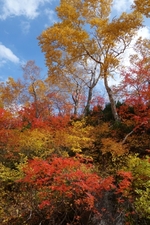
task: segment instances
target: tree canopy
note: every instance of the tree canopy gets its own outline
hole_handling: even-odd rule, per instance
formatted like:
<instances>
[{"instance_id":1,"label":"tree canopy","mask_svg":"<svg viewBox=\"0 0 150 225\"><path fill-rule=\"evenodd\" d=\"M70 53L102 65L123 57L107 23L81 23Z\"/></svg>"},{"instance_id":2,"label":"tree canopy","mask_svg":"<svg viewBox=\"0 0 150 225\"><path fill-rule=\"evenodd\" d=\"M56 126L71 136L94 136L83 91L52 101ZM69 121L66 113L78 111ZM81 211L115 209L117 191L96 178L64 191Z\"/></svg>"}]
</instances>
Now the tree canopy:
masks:
<instances>
[{"instance_id":1,"label":"tree canopy","mask_svg":"<svg viewBox=\"0 0 150 225\"><path fill-rule=\"evenodd\" d=\"M117 17L112 17L113 0L61 0L56 10L58 17L58 22L44 30L38 38L40 46L45 55L48 74L42 77L41 70L36 64L34 60L30 60L22 66L22 76L17 80L11 77L6 81L0 82L0 213L0 225L18 225L22 224L29 225L45 224L58 225L95 225L99 224L116 225L150 225L150 219L150 132L150 40L140 38L133 44L132 53L129 57L129 65L122 65L122 58L126 50L131 47L138 30L142 26L143 20L142 14L148 16L149 3L145 1L146 6L136 0L132 10L128 13L124 12ZM116 85L109 85L110 77L114 78L117 72L121 76ZM108 97L104 96L106 90Z\"/></svg>"},{"instance_id":2,"label":"tree canopy","mask_svg":"<svg viewBox=\"0 0 150 225\"><path fill-rule=\"evenodd\" d=\"M84 71L80 74L87 73L87 70L91 70L93 76L93 70L89 69L89 64L95 66L97 75L94 75L94 81L88 89L95 87L100 79L104 80L105 87L108 94L115 120L119 120L115 105L112 91L109 86L108 81L108 77L113 75L115 70L119 64L121 56L129 45L136 32L142 25L143 20L141 15L139 12L135 11L128 13L123 12L118 18L111 18L111 10L113 2L112 0L104 1L83 1L79 0L73 1L62 0L56 10L60 22L56 23L52 26L46 29L39 37L39 43L45 55L46 60L46 64L49 70L49 76L53 81L57 82L57 77L61 77L61 79L70 79L70 70L73 71L72 76L77 76L78 67L82 66ZM89 80L92 80L91 76L89 76Z\"/></svg>"}]
</instances>

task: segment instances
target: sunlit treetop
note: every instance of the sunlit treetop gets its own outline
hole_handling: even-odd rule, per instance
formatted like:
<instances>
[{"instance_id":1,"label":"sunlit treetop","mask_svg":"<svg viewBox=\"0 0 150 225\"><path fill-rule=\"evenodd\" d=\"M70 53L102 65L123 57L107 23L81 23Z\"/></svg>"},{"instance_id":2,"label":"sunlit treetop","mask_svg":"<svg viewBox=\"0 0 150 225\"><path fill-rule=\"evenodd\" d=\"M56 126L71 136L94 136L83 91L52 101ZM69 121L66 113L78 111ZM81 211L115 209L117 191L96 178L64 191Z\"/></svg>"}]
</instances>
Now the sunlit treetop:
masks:
<instances>
[{"instance_id":1,"label":"sunlit treetop","mask_svg":"<svg viewBox=\"0 0 150 225\"><path fill-rule=\"evenodd\" d=\"M134 8L138 11L140 12L147 17L150 17L150 1L148 0L136 0L134 1L135 5L133 5L133 9Z\"/></svg>"},{"instance_id":2,"label":"sunlit treetop","mask_svg":"<svg viewBox=\"0 0 150 225\"><path fill-rule=\"evenodd\" d=\"M48 28L41 34L39 38L39 42L43 52L45 51L46 63L52 74L57 73L61 73L63 68L68 66L74 61L85 60L90 59L102 65L102 64L108 67L114 67L118 64L117 57L123 52L126 47L130 42L132 37L137 29L142 25L142 18L140 14L136 11L129 14L125 13L125 12L121 14L119 18L110 21L111 10L113 1L112 0L102 1L95 0L85 1L77 0L73 1L63 0L60 1L60 5L56 8L57 14L61 21Z\"/></svg>"},{"instance_id":3,"label":"sunlit treetop","mask_svg":"<svg viewBox=\"0 0 150 225\"><path fill-rule=\"evenodd\" d=\"M45 54L46 62L48 69L48 75L54 80L60 81L59 77L65 80L69 75L68 71L74 71L76 77L76 73L77 65L84 65L84 69L87 73L90 64L95 64L99 72L97 83L99 79L104 79L104 83L110 100L114 118L118 120L117 112L115 106L111 90L108 84L107 76L113 76L114 72L119 65L122 55L130 44L138 29L142 26L143 20L142 14L136 10L129 13L124 12L117 18L111 18L113 0L77 0L73 1L67 0L61 0L59 5L56 9L57 14L60 21L42 32L38 39L42 50Z\"/></svg>"}]
</instances>

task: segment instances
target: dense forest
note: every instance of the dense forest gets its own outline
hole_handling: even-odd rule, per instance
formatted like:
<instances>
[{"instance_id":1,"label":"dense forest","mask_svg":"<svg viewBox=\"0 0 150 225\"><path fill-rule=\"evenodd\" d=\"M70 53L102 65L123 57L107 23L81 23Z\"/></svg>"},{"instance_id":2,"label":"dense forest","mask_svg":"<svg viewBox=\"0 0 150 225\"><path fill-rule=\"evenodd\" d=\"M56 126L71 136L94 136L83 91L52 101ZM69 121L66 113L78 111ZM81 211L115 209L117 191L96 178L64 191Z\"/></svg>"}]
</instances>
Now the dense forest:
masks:
<instances>
[{"instance_id":1,"label":"dense forest","mask_svg":"<svg viewBox=\"0 0 150 225\"><path fill-rule=\"evenodd\" d=\"M135 0L129 13L124 12L117 18L111 16L112 0L61 0L56 10L59 21L42 32L38 39L41 50L45 55L45 62L49 73L45 76L41 75L41 70L33 60L28 61L22 68L20 79L16 80L10 76L6 82L0 82L0 216L0 224L5 225L144 225L150 224L150 40L139 38L134 42L135 37L138 31L143 25L143 17L150 17L150 0ZM123 64L124 53L132 48L128 65ZM115 85L110 85L110 79L115 79L119 77Z\"/></svg>"}]
</instances>

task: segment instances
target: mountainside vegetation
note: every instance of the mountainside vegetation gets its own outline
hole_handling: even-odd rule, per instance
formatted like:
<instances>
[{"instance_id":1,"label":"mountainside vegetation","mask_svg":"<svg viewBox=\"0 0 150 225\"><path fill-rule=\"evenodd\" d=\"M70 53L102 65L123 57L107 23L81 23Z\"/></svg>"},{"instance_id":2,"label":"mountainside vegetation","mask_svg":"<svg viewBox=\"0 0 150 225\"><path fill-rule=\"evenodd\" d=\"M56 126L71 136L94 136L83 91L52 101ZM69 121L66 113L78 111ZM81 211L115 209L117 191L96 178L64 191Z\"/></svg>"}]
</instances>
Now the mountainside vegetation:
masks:
<instances>
[{"instance_id":1,"label":"mountainside vegetation","mask_svg":"<svg viewBox=\"0 0 150 225\"><path fill-rule=\"evenodd\" d=\"M59 21L52 26L47 28L38 38L41 49L44 53L48 72L47 76L43 78L41 70L36 64L34 60L29 60L22 68L22 77L16 80L10 76L6 82L0 82L0 216L0 225L96 225L100 224L107 225L150 225L150 40L139 38L133 46L135 52L129 56L129 66L122 65L122 58L135 37L137 31L143 24L143 15L149 17L150 12L149 1L144 1L145 5L135 0L130 13L123 12L118 18L111 18L112 0L61 0L59 5L56 9ZM108 82L120 74L120 79L113 86Z\"/></svg>"}]
</instances>

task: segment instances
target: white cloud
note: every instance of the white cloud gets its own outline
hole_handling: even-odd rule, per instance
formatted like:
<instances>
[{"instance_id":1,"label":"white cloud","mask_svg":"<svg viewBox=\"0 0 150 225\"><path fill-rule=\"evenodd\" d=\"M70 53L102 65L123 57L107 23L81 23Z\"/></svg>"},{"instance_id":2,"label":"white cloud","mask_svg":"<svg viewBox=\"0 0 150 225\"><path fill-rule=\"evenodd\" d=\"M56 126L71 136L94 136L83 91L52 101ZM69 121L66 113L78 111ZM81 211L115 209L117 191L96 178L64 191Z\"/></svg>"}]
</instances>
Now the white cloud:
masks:
<instances>
[{"instance_id":1,"label":"white cloud","mask_svg":"<svg viewBox=\"0 0 150 225\"><path fill-rule=\"evenodd\" d=\"M56 15L55 11L54 11L50 9L46 9L45 12L45 13L48 17L49 22L51 23L55 23L58 21L55 19L55 15ZM50 25L46 24L45 27L49 26Z\"/></svg>"},{"instance_id":2,"label":"white cloud","mask_svg":"<svg viewBox=\"0 0 150 225\"><path fill-rule=\"evenodd\" d=\"M119 12L126 11L130 9L132 4L133 4L133 0L114 0L113 3L113 9Z\"/></svg>"},{"instance_id":3,"label":"white cloud","mask_svg":"<svg viewBox=\"0 0 150 225\"><path fill-rule=\"evenodd\" d=\"M0 19L4 20L9 17L16 16L24 16L30 19L34 19L35 18L39 15L39 11L38 10L40 6L48 2L49 3L53 1L51 0L1 0L1 6L0 15Z\"/></svg>"},{"instance_id":4,"label":"white cloud","mask_svg":"<svg viewBox=\"0 0 150 225\"><path fill-rule=\"evenodd\" d=\"M22 21L21 24L21 28L23 33L26 34L29 32L30 28L30 23L27 21Z\"/></svg>"},{"instance_id":5,"label":"white cloud","mask_svg":"<svg viewBox=\"0 0 150 225\"><path fill-rule=\"evenodd\" d=\"M145 38L150 39L150 29L148 27L144 27L140 29L138 30L140 31L138 31L136 39L140 37L142 37L144 39Z\"/></svg>"},{"instance_id":6,"label":"white cloud","mask_svg":"<svg viewBox=\"0 0 150 225\"><path fill-rule=\"evenodd\" d=\"M124 65L122 66L126 67L130 66L130 55L132 55L136 53L133 48L134 45L139 37L141 37L143 39L145 38L150 39L150 29L147 28L149 27L143 27L138 30L137 34L133 39L130 45L130 46L125 52L122 56L121 65ZM118 73L115 74L114 79L110 78L109 79L109 84L110 86L119 84L121 80L121 78L119 74L120 74L119 70Z\"/></svg>"},{"instance_id":7,"label":"white cloud","mask_svg":"<svg viewBox=\"0 0 150 225\"><path fill-rule=\"evenodd\" d=\"M14 63L19 63L20 60L19 59L10 49L6 47L2 44L0 42L0 62L1 60L0 65L1 66L7 62L8 61L10 61Z\"/></svg>"},{"instance_id":8,"label":"white cloud","mask_svg":"<svg viewBox=\"0 0 150 225\"><path fill-rule=\"evenodd\" d=\"M147 38L145 39L150 39L150 29L149 31L148 27L142 27L144 28L140 28L137 33L137 34L133 39L130 45L130 48L126 50L123 56L122 64L125 66L129 66L130 65L129 56L133 54L135 54L135 52L133 48L134 45L140 36L142 39Z\"/></svg>"}]
</instances>

